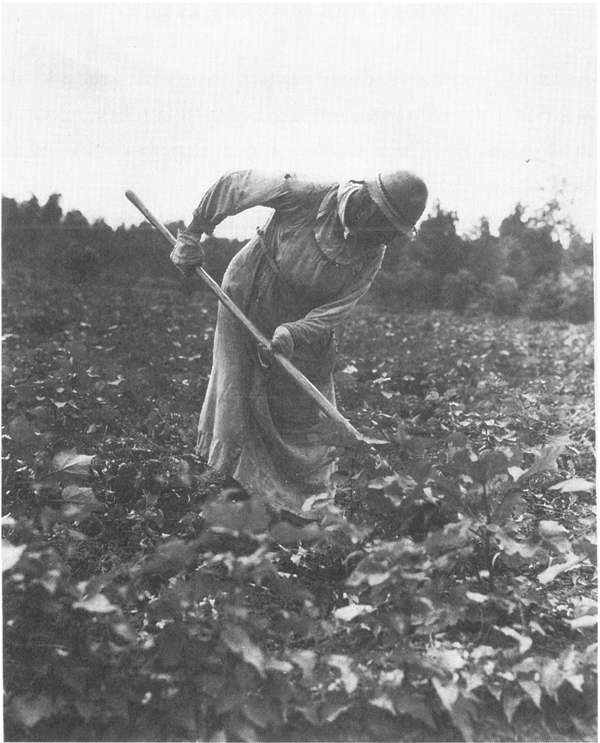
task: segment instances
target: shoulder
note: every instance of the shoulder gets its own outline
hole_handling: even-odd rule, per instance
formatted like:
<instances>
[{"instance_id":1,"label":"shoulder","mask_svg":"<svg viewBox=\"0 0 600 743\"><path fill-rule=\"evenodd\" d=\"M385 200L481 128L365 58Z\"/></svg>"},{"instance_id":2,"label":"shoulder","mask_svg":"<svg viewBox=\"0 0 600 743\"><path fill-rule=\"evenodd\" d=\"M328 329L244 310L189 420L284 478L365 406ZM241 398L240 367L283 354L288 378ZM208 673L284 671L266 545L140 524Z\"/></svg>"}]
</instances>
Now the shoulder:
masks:
<instances>
[{"instance_id":1,"label":"shoulder","mask_svg":"<svg viewBox=\"0 0 600 743\"><path fill-rule=\"evenodd\" d=\"M303 174L298 174L292 171L289 171L282 175L290 191L301 193L323 195L329 191L336 183L331 180L319 180Z\"/></svg>"},{"instance_id":2,"label":"shoulder","mask_svg":"<svg viewBox=\"0 0 600 743\"><path fill-rule=\"evenodd\" d=\"M268 183L279 186L283 190L297 194L313 194L322 195L328 192L333 185L339 185L331 180L317 179L308 175L298 173L292 170L269 170L248 169L244 170L231 170L222 175L225 179L230 178L242 180L251 180L255 182L259 182Z\"/></svg>"},{"instance_id":3,"label":"shoulder","mask_svg":"<svg viewBox=\"0 0 600 743\"><path fill-rule=\"evenodd\" d=\"M227 171L219 181L219 187L233 189L241 195L255 193L261 193L270 198L277 198L277 209L288 209L318 207L326 196L337 184L332 181L321 180L297 173L291 170L280 170L264 171L256 169L238 169Z\"/></svg>"},{"instance_id":4,"label":"shoulder","mask_svg":"<svg viewBox=\"0 0 600 743\"><path fill-rule=\"evenodd\" d=\"M283 175L285 182L285 190L289 200L288 204L305 208L318 210L326 196L331 192L333 187L337 187L336 183L332 181L323 181L290 171Z\"/></svg>"}]
</instances>

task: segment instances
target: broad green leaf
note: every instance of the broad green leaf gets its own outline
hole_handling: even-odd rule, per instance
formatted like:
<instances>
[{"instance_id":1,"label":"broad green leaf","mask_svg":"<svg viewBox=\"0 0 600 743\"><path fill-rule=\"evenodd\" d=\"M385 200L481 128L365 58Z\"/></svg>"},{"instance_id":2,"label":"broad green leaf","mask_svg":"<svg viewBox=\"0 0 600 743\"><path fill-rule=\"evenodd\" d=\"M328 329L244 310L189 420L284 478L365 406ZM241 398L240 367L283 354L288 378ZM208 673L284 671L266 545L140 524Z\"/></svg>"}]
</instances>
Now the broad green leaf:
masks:
<instances>
[{"instance_id":1,"label":"broad green leaf","mask_svg":"<svg viewBox=\"0 0 600 743\"><path fill-rule=\"evenodd\" d=\"M583 693L583 686L585 682L585 678L583 674L579 673L580 674L571 674L563 676L564 680L572 685L578 692Z\"/></svg>"},{"instance_id":2,"label":"broad green leaf","mask_svg":"<svg viewBox=\"0 0 600 743\"><path fill-rule=\"evenodd\" d=\"M526 509L526 502L519 493L513 492L509 492L504 496L492 515L492 521L495 523L504 523L514 514L516 510L522 511Z\"/></svg>"},{"instance_id":3,"label":"broad green leaf","mask_svg":"<svg viewBox=\"0 0 600 743\"><path fill-rule=\"evenodd\" d=\"M350 604L350 606L342 607L334 611L334 617L343 621L350 621L357 617L374 611L374 606L363 604Z\"/></svg>"},{"instance_id":4,"label":"broad green leaf","mask_svg":"<svg viewBox=\"0 0 600 743\"><path fill-rule=\"evenodd\" d=\"M405 676L404 669L397 668L390 671L382 671L379 677L380 684L393 687L397 689L401 686Z\"/></svg>"},{"instance_id":5,"label":"broad green leaf","mask_svg":"<svg viewBox=\"0 0 600 743\"><path fill-rule=\"evenodd\" d=\"M358 567L347 581L348 585L355 587L365 583L372 587L383 583L391 577L391 571L368 571L361 567Z\"/></svg>"},{"instance_id":6,"label":"broad green leaf","mask_svg":"<svg viewBox=\"0 0 600 743\"><path fill-rule=\"evenodd\" d=\"M84 476L89 474L89 468L94 456L82 455L77 454L75 450L61 452L55 456L52 462L52 469L56 472L65 472L74 475Z\"/></svg>"},{"instance_id":7,"label":"broad green leaf","mask_svg":"<svg viewBox=\"0 0 600 743\"><path fill-rule=\"evenodd\" d=\"M238 709L243 706L244 699L250 690L249 688L242 688L236 681L232 675L227 683L220 684L219 695L215 705L215 711L219 715L237 708ZM173 667L177 666L181 658L181 645L177 651L177 655Z\"/></svg>"},{"instance_id":8,"label":"broad green leaf","mask_svg":"<svg viewBox=\"0 0 600 743\"><path fill-rule=\"evenodd\" d=\"M558 662L554 659L548 659L544 664L540 676L540 682L543 688L548 695L557 701L558 701L557 693L559 688L565 679L561 668Z\"/></svg>"},{"instance_id":9,"label":"broad green leaf","mask_svg":"<svg viewBox=\"0 0 600 743\"><path fill-rule=\"evenodd\" d=\"M322 533L321 529L318 523L314 522L303 527L300 531L300 541L304 543L304 544L308 544L317 540L321 537Z\"/></svg>"},{"instance_id":10,"label":"broad green leaf","mask_svg":"<svg viewBox=\"0 0 600 743\"><path fill-rule=\"evenodd\" d=\"M432 705L426 702L422 697L415 694L410 694L405 691L401 691L393 695L394 704L396 711L399 715L408 715L420 721L433 730L437 728L436 722L432 713Z\"/></svg>"},{"instance_id":11,"label":"broad green leaf","mask_svg":"<svg viewBox=\"0 0 600 743\"><path fill-rule=\"evenodd\" d=\"M259 740L259 734L257 729L238 717L232 716L228 722L228 727L233 740L252 742ZM228 741L232 738L228 737Z\"/></svg>"},{"instance_id":12,"label":"broad green leaf","mask_svg":"<svg viewBox=\"0 0 600 743\"><path fill-rule=\"evenodd\" d=\"M523 655L532 647L533 641L529 636L522 635L512 628L510 627L499 627L500 631L507 636L513 638L518 642L519 648L519 653Z\"/></svg>"},{"instance_id":13,"label":"broad green leaf","mask_svg":"<svg viewBox=\"0 0 600 743\"><path fill-rule=\"evenodd\" d=\"M558 662L559 662L563 679L571 684L577 691L582 692L585 679L582 671L586 661L585 655L576 650L573 646L564 652L559 657ZM597 654L595 651L588 666L596 669L597 661Z\"/></svg>"},{"instance_id":14,"label":"broad green leaf","mask_svg":"<svg viewBox=\"0 0 600 743\"><path fill-rule=\"evenodd\" d=\"M436 648L432 647L427 650L427 657L432 660L436 667L442 668L450 673L452 673L464 667L466 662L459 650L452 648Z\"/></svg>"},{"instance_id":15,"label":"broad green leaf","mask_svg":"<svg viewBox=\"0 0 600 743\"><path fill-rule=\"evenodd\" d=\"M510 466L507 470L513 480L517 481L525 474L525 470L517 466Z\"/></svg>"},{"instance_id":16,"label":"broad green leaf","mask_svg":"<svg viewBox=\"0 0 600 743\"><path fill-rule=\"evenodd\" d=\"M323 710L319 709L320 705L318 701L313 698L310 702L306 702L302 704L298 703L294 705L298 712L312 725L317 726L321 725L321 718L319 713Z\"/></svg>"},{"instance_id":17,"label":"broad green leaf","mask_svg":"<svg viewBox=\"0 0 600 743\"><path fill-rule=\"evenodd\" d=\"M277 720L277 715L272 705L268 699L251 694L245 698L242 710L244 715L253 723L262 729L266 729L271 723Z\"/></svg>"},{"instance_id":18,"label":"broad green leaf","mask_svg":"<svg viewBox=\"0 0 600 743\"><path fill-rule=\"evenodd\" d=\"M289 662L285 661L278 660L274 658L267 658L264 666L266 671L274 671L284 673L288 673L293 670L293 664Z\"/></svg>"},{"instance_id":19,"label":"broad green leaf","mask_svg":"<svg viewBox=\"0 0 600 743\"><path fill-rule=\"evenodd\" d=\"M459 432L455 432L446 436L446 443L448 448L457 449L463 449L468 447L469 443L468 438L463 434Z\"/></svg>"},{"instance_id":20,"label":"broad green leaf","mask_svg":"<svg viewBox=\"0 0 600 743\"><path fill-rule=\"evenodd\" d=\"M111 624L112 631L116 633L116 634L129 642L134 642L137 640L138 636L130 624L125 621L119 621L121 622Z\"/></svg>"},{"instance_id":21,"label":"broad green leaf","mask_svg":"<svg viewBox=\"0 0 600 743\"><path fill-rule=\"evenodd\" d=\"M505 454L500 451L494 450L482 453L477 461L472 464L471 469L471 474L479 483L483 484L497 475L506 472L509 464L508 460Z\"/></svg>"},{"instance_id":22,"label":"broad green leaf","mask_svg":"<svg viewBox=\"0 0 600 743\"><path fill-rule=\"evenodd\" d=\"M375 478L368 483L368 488L373 489L383 489L389 486L396 481L395 480L394 476L382 476Z\"/></svg>"},{"instance_id":23,"label":"broad green leaf","mask_svg":"<svg viewBox=\"0 0 600 743\"><path fill-rule=\"evenodd\" d=\"M366 436L367 435L361 435L361 441L370 446L383 446L389 444L388 440L375 438Z\"/></svg>"},{"instance_id":24,"label":"broad green leaf","mask_svg":"<svg viewBox=\"0 0 600 743\"><path fill-rule=\"evenodd\" d=\"M416 487L416 483L410 475L396 473L389 476L381 476L369 481L368 488L373 489L381 489L388 493L394 494L398 489L401 491L409 491Z\"/></svg>"},{"instance_id":25,"label":"broad green leaf","mask_svg":"<svg viewBox=\"0 0 600 743\"><path fill-rule=\"evenodd\" d=\"M487 679L484 673L478 671L472 672L468 670L462 670L460 675L465 683L465 693L469 694L473 690L488 686Z\"/></svg>"},{"instance_id":26,"label":"broad green leaf","mask_svg":"<svg viewBox=\"0 0 600 743\"><path fill-rule=\"evenodd\" d=\"M310 514L316 507L323 506L329 503L331 499L328 493L321 493L309 497L304 500L301 507L301 513Z\"/></svg>"},{"instance_id":27,"label":"broad green leaf","mask_svg":"<svg viewBox=\"0 0 600 743\"><path fill-rule=\"evenodd\" d=\"M572 629L585 629L593 627L598 624L598 615L584 615L574 619L566 621Z\"/></svg>"},{"instance_id":28,"label":"broad green leaf","mask_svg":"<svg viewBox=\"0 0 600 743\"><path fill-rule=\"evenodd\" d=\"M582 478L573 478L556 484L550 487L551 490L557 490L561 492L592 492L596 487L595 483L589 481Z\"/></svg>"},{"instance_id":29,"label":"broad green leaf","mask_svg":"<svg viewBox=\"0 0 600 743\"><path fill-rule=\"evenodd\" d=\"M473 719L477 716L475 705L460 694L450 711L450 715L454 724L461 732L465 741L469 741L473 740Z\"/></svg>"},{"instance_id":30,"label":"broad green leaf","mask_svg":"<svg viewBox=\"0 0 600 743\"><path fill-rule=\"evenodd\" d=\"M117 610L118 607L112 605L108 599L102 594L99 593L89 598L86 598L73 604L73 609L81 609L91 613L110 613Z\"/></svg>"},{"instance_id":31,"label":"broad green leaf","mask_svg":"<svg viewBox=\"0 0 600 743\"><path fill-rule=\"evenodd\" d=\"M469 591L465 593L466 598L477 603L483 603L489 600L490 597L487 595Z\"/></svg>"},{"instance_id":32,"label":"broad green leaf","mask_svg":"<svg viewBox=\"0 0 600 743\"><path fill-rule=\"evenodd\" d=\"M598 602L596 598L589 596L578 596L572 598L570 602L572 604L574 612L574 617L578 617L591 614L596 615L598 614Z\"/></svg>"},{"instance_id":33,"label":"broad green leaf","mask_svg":"<svg viewBox=\"0 0 600 743\"><path fill-rule=\"evenodd\" d=\"M556 460L563 454L565 447L561 442L543 447L530 467L526 471L522 477L530 477L531 475L549 471L556 471L557 467Z\"/></svg>"},{"instance_id":34,"label":"broad green leaf","mask_svg":"<svg viewBox=\"0 0 600 743\"><path fill-rule=\"evenodd\" d=\"M503 528L492 524L488 529L493 532L494 536L497 540L502 551L508 556L517 555L526 560L531 560L539 550L539 544L535 541L520 541L513 539L511 535Z\"/></svg>"},{"instance_id":35,"label":"broad green leaf","mask_svg":"<svg viewBox=\"0 0 600 743\"><path fill-rule=\"evenodd\" d=\"M40 582L46 589L50 594L54 594L56 591L60 582L61 575L61 571L58 569L52 569L46 571L44 575L40 580Z\"/></svg>"},{"instance_id":36,"label":"broad green leaf","mask_svg":"<svg viewBox=\"0 0 600 743\"><path fill-rule=\"evenodd\" d=\"M14 441L20 444L27 444L33 442L36 437L36 431L24 415L21 415L11 421L7 428L8 434Z\"/></svg>"},{"instance_id":37,"label":"broad green leaf","mask_svg":"<svg viewBox=\"0 0 600 743\"><path fill-rule=\"evenodd\" d=\"M390 712L395 716L396 712L394 705L390 698L383 694L369 700L369 704L382 709L386 710Z\"/></svg>"},{"instance_id":38,"label":"broad green leaf","mask_svg":"<svg viewBox=\"0 0 600 743\"><path fill-rule=\"evenodd\" d=\"M43 693L38 695L31 694L16 697L11 701L9 709L11 716L16 719L19 723L27 728L31 728L44 719L49 717L53 714L54 706L52 700L49 695Z\"/></svg>"},{"instance_id":39,"label":"broad green leaf","mask_svg":"<svg viewBox=\"0 0 600 743\"><path fill-rule=\"evenodd\" d=\"M569 532L566 528L558 522L550 520L541 520L538 525L538 530L541 536L545 539L552 540L558 538L562 538Z\"/></svg>"},{"instance_id":40,"label":"broad green leaf","mask_svg":"<svg viewBox=\"0 0 600 743\"><path fill-rule=\"evenodd\" d=\"M117 379L112 381L107 382L108 385L113 386L117 386L126 381L120 374Z\"/></svg>"},{"instance_id":41,"label":"broad green leaf","mask_svg":"<svg viewBox=\"0 0 600 743\"><path fill-rule=\"evenodd\" d=\"M347 702L339 701L335 699L327 699L321 708L320 713L321 722L330 723L334 722L337 718L351 707L351 703Z\"/></svg>"},{"instance_id":42,"label":"broad green leaf","mask_svg":"<svg viewBox=\"0 0 600 743\"><path fill-rule=\"evenodd\" d=\"M39 420L47 422L52 420L54 416L53 415L52 410L48 407L41 405L32 408L28 410L28 413Z\"/></svg>"},{"instance_id":43,"label":"broad green leaf","mask_svg":"<svg viewBox=\"0 0 600 743\"><path fill-rule=\"evenodd\" d=\"M261 676L265 677L265 662L263 653L260 647L254 643L245 631L237 625L230 624L225 626L221 634L221 638L230 650L241 657L247 663L253 666L259 672Z\"/></svg>"},{"instance_id":44,"label":"broad green leaf","mask_svg":"<svg viewBox=\"0 0 600 743\"><path fill-rule=\"evenodd\" d=\"M459 697L460 691L457 685L453 681L445 685L438 677L432 677L431 681L444 707L450 712L452 712L453 707Z\"/></svg>"},{"instance_id":45,"label":"broad green leaf","mask_svg":"<svg viewBox=\"0 0 600 743\"><path fill-rule=\"evenodd\" d=\"M309 677L312 675L317 661L317 657L315 652L310 650L296 650L289 654L289 657L292 662L300 667L304 676Z\"/></svg>"},{"instance_id":46,"label":"broad green leaf","mask_svg":"<svg viewBox=\"0 0 600 743\"><path fill-rule=\"evenodd\" d=\"M336 668L340 671L343 685L347 693L350 694L356 690L359 682L358 676L352 671L352 662L350 658L346 656L337 654L331 656L328 660L328 665Z\"/></svg>"},{"instance_id":47,"label":"broad green leaf","mask_svg":"<svg viewBox=\"0 0 600 743\"><path fill-rule=\"evenodd\" d=\"M544 585L548 584L561 574L580 563L585 559L585 555L569 554L565 561L551 566L538 575L538 581Z\"/></svg>"},{"instance_id":48,"label":"broad green leaf","mask_svg":"<svg viewBox=\"0 0 600 743\"><path fill-rule=\"evenodd\" d=\"M505 690L502 696L502 706L508 722L512 724L512 720L517 709L524 700L524 696L509 688Z\"/></svg>"},{"instance_id":49,"label":"broad green leaf","mask_svg":"<svg viewBox=\"0 0 600 743\"><path fill-rule=\"evenodd\" d=\"M592 565L597 566L597 560L598 556L596 535L591 534L577 540L574 544L574 551L585 554Z\"/></svg>"},{"instance_id":50,"label":"broad green leaf","mask_svg":"<svg viewBox=\"0 0 600 743\"><path fill-rule=\"evenodd\" d=\"M212 735L210 739L209 743L225 743L229 740L225 730L219 730Z\"/></svg>"},{"instance_id":51,"label":"broad green leaf","mask_svg":"<svg viewBox=\"0 0 600 743\"><path fill-rule=\"evenodd\" d=\"M2 572L9 570L15 566L18 563L26 548L26 545L15 546L5 540L2 540Z\"/></svg>"},{"instance_id":52,"label":"broad green leaf","mask_svg":"<svg viewBox=\"0 0 600 743\"><path fill-rule=\"evenodd\" d=\"M86 518L94 512L103 508L103 506L96 498L91 488L87 487L81 487L74 485L69 485L63 489L62 493L63 503L61 511L63 518L80 521Z\"/></svg>"},{"instance_id":53,"label":"broad green leaf","mask_svg":"<svg viewBox=\"0 0 600 743\"><path fill-rule=\"evenodd\" d=\"M539 709L541 705L542 690L538 682L526 679L519 679L518 682L521 687L529 696L534 702Z\"/></svg>"},{"instance_id":54,"label":"broad green leaf","mask_svg":"<svg viewBox=\"0 0 600 743\"><path fill-rule=\"evenodd\" d=\"M196 549L194 545L180 539L170 539L158 547L155 553L148 562L140 566L139 570L139 574L174 574L184 569L193 561L196 554Z\"/></svg>"}]
</instances>

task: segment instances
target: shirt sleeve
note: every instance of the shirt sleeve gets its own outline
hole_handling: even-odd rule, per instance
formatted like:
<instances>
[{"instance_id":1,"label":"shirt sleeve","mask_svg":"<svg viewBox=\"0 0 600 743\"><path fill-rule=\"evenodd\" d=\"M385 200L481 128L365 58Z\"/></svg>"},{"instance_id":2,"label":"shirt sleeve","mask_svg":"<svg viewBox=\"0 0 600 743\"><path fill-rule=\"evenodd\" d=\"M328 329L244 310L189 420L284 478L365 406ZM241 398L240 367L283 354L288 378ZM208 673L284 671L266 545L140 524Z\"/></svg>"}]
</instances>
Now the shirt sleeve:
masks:
<instances>
[{"instance_id":1,"label":"shirt sleeve","mask_svg":"<svg viewBox=\"0 0 600 743\"><path fill-rule=\"evenodd\" d=\"M206 192L194 213L192 221L185 231L195 236L204 233L211 234L216 226L226 218L256 206L263 206L275 209L284 208L289 201L289 182L292 177L290 173L279 175L268 175L252 170L241 170L227 173L222 177Z\"/></svg>"},{"instance_id":2,"label":"shirt sleeve","mask_svg":"<svg viewBox=\"0 0 600 743\"><path fill-rule=\"evenodd\" d=\"M294 342L312 343L319 339L325 333L330 331L336 326L342 323L351 312L359 300L366 294L381 266L383 260L384 250L378 256L365 267L349 284L343 291L341 295L330 302L318 307L311 311L302 319L294 322L284 324L291 334Z\"/></svg>"}]
</instances>

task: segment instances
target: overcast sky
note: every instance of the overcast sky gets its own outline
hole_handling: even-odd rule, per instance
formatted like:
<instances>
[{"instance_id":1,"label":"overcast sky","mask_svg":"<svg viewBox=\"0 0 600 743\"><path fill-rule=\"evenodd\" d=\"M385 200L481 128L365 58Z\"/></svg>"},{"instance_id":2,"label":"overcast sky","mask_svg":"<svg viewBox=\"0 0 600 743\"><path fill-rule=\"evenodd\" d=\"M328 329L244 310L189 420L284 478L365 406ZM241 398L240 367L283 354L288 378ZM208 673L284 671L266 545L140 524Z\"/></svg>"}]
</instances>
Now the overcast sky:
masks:
<instances>
[{"instance_id":1,"label":"overcast sky","mask_svg":"<svg viewBox=\"0 0 600 743\"><path fill-rule=\"evenodd\" d=\"M249 167L266 171L285 170L335 179L368 177L382 169L411 168L428 182L431 199L459 216L459 232L467 233L487 215L494 231L519 201L535 210L565 181L565 203L577 227L589 237L596 221L596 3L180 3L2 3L2 193L21 201L35 194L42 204L52 192L61 193L63 210L79 209L91 220L102 217L113 226L141 222L141 216L123 195L131 187L162 221L188 220L203 193L226 169ZM222 224L216 235L248 237L263 217L255 211Z\"/></svg>"}]
</instances>

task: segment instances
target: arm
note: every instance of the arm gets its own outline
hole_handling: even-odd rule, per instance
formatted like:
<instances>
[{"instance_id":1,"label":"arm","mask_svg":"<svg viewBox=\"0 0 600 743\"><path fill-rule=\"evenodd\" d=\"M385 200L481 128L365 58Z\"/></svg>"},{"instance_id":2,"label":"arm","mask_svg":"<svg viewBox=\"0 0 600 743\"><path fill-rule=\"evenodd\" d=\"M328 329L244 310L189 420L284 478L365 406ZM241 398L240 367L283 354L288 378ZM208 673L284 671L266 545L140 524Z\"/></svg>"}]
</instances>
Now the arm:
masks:
<instances>
[{"instance_id":1,"label":"arm","mask_svg":"<svg viewBox=\"0 0 600 743\"><path fill-rule=\"evenodd\" d=\"M171 254L171 260L191 276L194 266L203 264L204 254L200 241L203 234L211 235L217 225L226 218L256 206L265 206L273 208L283 208L288 200L290 175L269 176L251 170L228 172L216 182L206 193L195 211L191 222L186 229L178 231L177 242Z\"/></svg>"},{"instance_id":2,"label":"arm","mask_svg":"<svg viewBox=\"0 0 600 743\"><path fill-rule=\"evenodd\" d=\"M194 213L193 220L185 231L197 235L204 233L211 234L216 226L226 218L256 206L266 206L274 209L284 207L288 200L290 174L273 176L267 175L251 170L228 172L207 191Z\"/></svg>"},{"instance_id":3,"label":"arm","mask_svg":"<svg viewBox=\"0 0 600 743\"><path fill-rule=\"evenodd\" d=\"M342 294L331 302L316 308L300 320L279 326L288 330L294 343L302 342L309 343L313 342L321 336L343 322L353 309L357 303L366 293L380 268L383 260L383 251L370 263L362 271L344 290Z\"/></svg>"}]
</instances>

